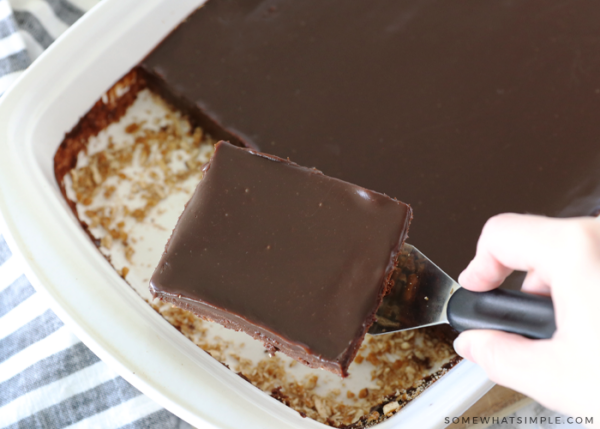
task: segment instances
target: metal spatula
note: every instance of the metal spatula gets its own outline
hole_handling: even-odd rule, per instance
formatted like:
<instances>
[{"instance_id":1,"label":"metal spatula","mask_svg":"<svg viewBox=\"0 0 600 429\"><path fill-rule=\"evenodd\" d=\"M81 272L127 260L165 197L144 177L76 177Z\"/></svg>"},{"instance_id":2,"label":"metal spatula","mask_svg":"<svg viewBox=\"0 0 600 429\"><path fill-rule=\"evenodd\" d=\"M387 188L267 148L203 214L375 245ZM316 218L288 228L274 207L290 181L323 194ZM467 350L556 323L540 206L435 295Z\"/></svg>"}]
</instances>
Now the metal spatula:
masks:
<instances>
[{"instance_id":1,"label":"metal spatula","mask_svg":"<svg viewBox=\"0 0 600 429\"><path fill-rule=\"evenodd\" d=\"M369 334L376 335L440 324L448 323L459 332L470 329L489 329L500 330L538 339L550 338L556 330L553 302L550 298L515 291L499 289L487 292L472 292L463 288L418 250L409 244L405 244L400 255L399 271L394 276L395 284L390 294L386 296L377 314L377 321L369 330Z\"/></svg>"}]
</instances>

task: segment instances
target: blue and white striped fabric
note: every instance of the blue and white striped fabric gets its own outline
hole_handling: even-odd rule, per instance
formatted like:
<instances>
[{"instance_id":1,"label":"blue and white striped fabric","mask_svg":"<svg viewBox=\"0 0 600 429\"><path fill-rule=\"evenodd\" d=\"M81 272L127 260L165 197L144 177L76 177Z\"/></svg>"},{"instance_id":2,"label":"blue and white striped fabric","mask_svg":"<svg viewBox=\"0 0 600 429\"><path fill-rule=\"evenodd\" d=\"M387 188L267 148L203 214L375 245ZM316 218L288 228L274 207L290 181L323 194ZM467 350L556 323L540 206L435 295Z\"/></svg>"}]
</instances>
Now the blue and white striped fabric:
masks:
<instances>
[{"instance_id":1,"label":"blue and white striped fabric","mask_svg":"<svg viewBox=\"0 0 600 429\"><path fill-rule=\"evenodd\" d=\"M145 396L110 369L66 328L63 323L49 308L41 295L36 292L23 273L23 262L19 255L9 249L4 238L0 234L0 428L45 429L72 428L131 428L184 429L190 426ZM18 77L54 40L99 0L0 0L0 94L4 93Z\"/></svg>"},{"instance_id":2,"label":"blue and white striped fabric","mask_svg":"<svg viewBox=\"0 0 600 429\"><path fill-rule=\"evenodd\" d=\"M110 369L66 328L63 323L48 307L42 296L37 293L23 274L23 263L20 257L9 250L4 238L0 235L0 428L23 429L91 428L190 428L187 424L176 417L142 394Z\"/></svg>"}]
</instances>

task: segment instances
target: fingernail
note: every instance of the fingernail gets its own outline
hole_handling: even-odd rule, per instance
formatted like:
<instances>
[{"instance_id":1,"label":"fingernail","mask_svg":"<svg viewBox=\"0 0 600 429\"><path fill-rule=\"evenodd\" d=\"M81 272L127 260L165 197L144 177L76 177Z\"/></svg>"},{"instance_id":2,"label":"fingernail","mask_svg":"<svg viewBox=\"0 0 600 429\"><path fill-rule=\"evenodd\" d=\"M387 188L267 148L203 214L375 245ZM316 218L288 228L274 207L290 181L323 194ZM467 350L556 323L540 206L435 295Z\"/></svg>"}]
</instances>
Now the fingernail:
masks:
<instances>
[{"instance_id":1,"label":"fingernail","mask_svg":"<svg viewBox=\"0 0 600 429\"><path fill-rule=\"evenodd\" d=\"M454 341L453 346L458 355L464 358L466 358L467 350L467 342L462 335L459 335Z\"/></svg>"}]
</instances>

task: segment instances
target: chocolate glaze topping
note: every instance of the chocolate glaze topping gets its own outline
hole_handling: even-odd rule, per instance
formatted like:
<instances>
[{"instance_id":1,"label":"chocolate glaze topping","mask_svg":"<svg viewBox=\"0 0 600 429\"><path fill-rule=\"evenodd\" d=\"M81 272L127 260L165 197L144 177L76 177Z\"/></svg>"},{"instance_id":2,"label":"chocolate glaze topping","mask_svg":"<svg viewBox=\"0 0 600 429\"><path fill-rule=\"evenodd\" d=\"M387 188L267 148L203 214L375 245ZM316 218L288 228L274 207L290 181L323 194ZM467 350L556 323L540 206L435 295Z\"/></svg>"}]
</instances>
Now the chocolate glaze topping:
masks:
<instances>
[{"instance_id":1,"label":"chocolate glaze topping","mask_svg":"<svg viewBox=\"0 0 600 429\"><path fill-rule=\"evenodd\" d=\"M220 142L207 168L205 175L181 216L151 281L151 291L155 295L231 328L244 331L265 342L268 349L281 351L314 367L321 367L345 375L388 287L397 256L406 237L411 216L411 207L389 197L324 175L318 170L302 167L285 160Z\"/></svg>"},{"instance_id":2,"label":"chocolate glaze topping","mask_svg":"<svg viewBox=\"0 0 600 429\"><path fill-rule=\"evenodd\" d=\"M249 146L320 169L324 173L412 203L418 220L411 230L411 242L455 278L472 257L481 228L488 217L505 211L530 212L555 216L589 215L597 210L600 199L600 7L594 2L575 0L454 1L450 0L327 0L212 0L188 18L142 64L149 71L163 78L170 92L197 104L204 112Z\"/></svg>"}]
</instances>

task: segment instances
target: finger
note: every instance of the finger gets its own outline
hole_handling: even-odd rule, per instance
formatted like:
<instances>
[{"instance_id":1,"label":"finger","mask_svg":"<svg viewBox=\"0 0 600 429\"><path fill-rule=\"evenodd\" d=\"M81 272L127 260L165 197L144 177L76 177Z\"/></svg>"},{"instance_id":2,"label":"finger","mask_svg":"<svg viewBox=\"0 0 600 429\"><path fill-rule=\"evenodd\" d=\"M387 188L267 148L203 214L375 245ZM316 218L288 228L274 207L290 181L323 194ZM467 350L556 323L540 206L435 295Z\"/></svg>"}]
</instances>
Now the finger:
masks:
<instances>
[{"instance_id":1,"label":"finger","mask_svg":"<svg viewBox=\"0 0 600 429\"><path fill-rule=\"evenodd\" d=\"M492 381L536 398L542 398L546 392L556 388L549 376L555 369L552 358L552 344L550 340L530 340L518 335L498 331L484 330L470 330L462 333L455 341L455 349L460 355L482 367Z\"/></svg>"},{"instance_id":2,"label":"finger","mask_svg":"<svg viewBox=\"0 0 600 429\"><path fill-rule=\"evenodd\" d=\"M553 219L540 216L512 214L503 214L490 218L484 227L477 246L476 256L459 277L459 283L467 289L478 291L490 290L500 285L513 270L530 271L535 267L543 272L546 265L553 263L559 250L554 238L556 229L560 227L560 220Z\"/></svg>"},{"instance_id":3,"label":"finger","mask_svg":"<svg viewBox=\"0 0 600 429\"><path fill-rule=\"evenodd\" d=\"M521 290L524 292L533 293L543 295L550 295L551 291L550 287L548 286L549 282L545 280L545 276L541 275L539 271L534 269L527 274L523 283Z\"/></svg>"},{"instance_id":4,"label":"finger","mask_svg":"<svg viewBox=\"0 0 600 429\"><path fill-rule=\"evenodd\" d=\"M475 291L487 291L495 288L502 284L506 277L512 273L514 270L501 264L492 254L487 254L483 257L478 250L476 257L458 277L458 283L468 289Z\"/></svg>"}]
</instances>

